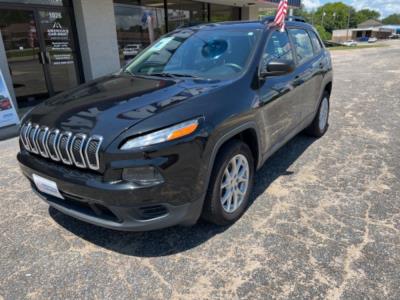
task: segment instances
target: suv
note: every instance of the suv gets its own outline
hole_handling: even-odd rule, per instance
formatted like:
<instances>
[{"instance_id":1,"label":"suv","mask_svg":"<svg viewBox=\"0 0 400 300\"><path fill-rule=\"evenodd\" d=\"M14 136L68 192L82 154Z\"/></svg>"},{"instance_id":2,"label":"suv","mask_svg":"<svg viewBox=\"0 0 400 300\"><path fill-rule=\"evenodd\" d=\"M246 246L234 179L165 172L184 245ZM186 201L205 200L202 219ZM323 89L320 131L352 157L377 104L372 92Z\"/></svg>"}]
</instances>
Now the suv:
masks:
<instances>
[{"instance_id":1,"label":"suv","mask_svg":"<svg viewBox=\"0 0 400 300\"><path fill-rule=\"evenodd\" d=\"M103 77L56 96L34 108L22 121L18 159L24 175L30 180L33 188L49 205L66 214L90 223L114 229L136 231L151 230L176 225L192 225L201 217L216 224L231 224L243 214L248 204L255 173L271 155L302 130L316 137L321 137L328 129L329 100L332 87L332 68L330 56L313 27L303 22L291 21L286 22L286 30L282 32L268 20L263 21L210 24L176 30L158 40L118 73Z\"/></svg>"}]
</instances>

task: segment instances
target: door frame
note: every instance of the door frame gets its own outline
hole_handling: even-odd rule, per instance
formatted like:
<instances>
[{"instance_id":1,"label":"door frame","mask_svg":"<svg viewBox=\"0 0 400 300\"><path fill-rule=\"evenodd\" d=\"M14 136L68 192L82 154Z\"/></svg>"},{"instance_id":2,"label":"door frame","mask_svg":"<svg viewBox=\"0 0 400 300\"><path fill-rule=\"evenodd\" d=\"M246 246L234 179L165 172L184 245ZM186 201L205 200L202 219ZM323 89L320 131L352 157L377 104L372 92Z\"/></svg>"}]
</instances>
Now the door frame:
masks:
<instances>
[{"instance_id":1,"label":"door frame","mask_svg":"<svg viewBox=\"0 0 400 300\"><path fill-rule=\"evenodd\" d=\"M37 4L9 3L0 2L0 9L27 11L32 12L33 14L36 30L40 53L46 52L46 48L43 28L41 24L41 19L39 11L51 11L65 13L69 15L71 26L72 41L75 47L75 69L76 77L78 85L83 83L84 79L79 41L77 34L76 24L72 6L57 6ZM54 89L48 64L42 64L42 67L49 97L51 97L55 95Z\"/></svg>"}]
</instances>

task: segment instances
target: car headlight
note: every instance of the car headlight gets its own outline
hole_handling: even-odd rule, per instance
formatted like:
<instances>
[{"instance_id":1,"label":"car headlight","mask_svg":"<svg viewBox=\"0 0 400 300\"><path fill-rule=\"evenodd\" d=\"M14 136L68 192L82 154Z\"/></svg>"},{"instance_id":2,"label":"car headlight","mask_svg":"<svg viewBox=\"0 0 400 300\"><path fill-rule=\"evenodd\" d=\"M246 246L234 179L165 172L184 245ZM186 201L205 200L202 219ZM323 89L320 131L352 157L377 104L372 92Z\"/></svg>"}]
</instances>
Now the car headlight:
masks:
<instances>
[{"instance_id":1,"label":"car headlight","mask_svg":"<svg viewBox=\"0 0 400 300\"><path fill-rule=\"evenodd\" d=\"M161 143L178 139L191 134L199 127L199 122L198 118L193 120L187 121L146 135L131 139L125 142L120 149L123 150L128 150L147 146Z\"/></svg>"}]
</instances>

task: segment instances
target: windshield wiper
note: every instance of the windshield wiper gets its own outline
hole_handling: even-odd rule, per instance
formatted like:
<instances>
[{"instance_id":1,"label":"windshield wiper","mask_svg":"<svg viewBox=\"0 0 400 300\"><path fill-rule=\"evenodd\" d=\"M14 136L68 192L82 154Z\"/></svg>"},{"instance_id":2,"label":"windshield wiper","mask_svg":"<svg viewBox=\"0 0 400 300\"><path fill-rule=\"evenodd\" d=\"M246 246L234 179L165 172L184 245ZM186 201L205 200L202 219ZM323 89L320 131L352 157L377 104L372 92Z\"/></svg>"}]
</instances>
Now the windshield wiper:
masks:
<instances>
[{"instance_id":1,"label":"windshield wiper","mask_svg":"<svg viewBox=\"0 0 400 300\"><path fill-rule=\"evenodd\" d=\"M169 73L163 72L161 73L154 73L148 74L148 76L163 77L168 77L172 78L177 77Z\"/></svg>"},{"instance_id":2,"label":"windshield wiper","mask_svg":"<svg viewBox=\"0 0 400 300\"><path fill-rule=\"evenodd\" d=\"M151 76L167 77L171 78L182 77L198 79L205 79L203 78L192 74L176 73L163 72L161 73L155 73L148 75Z\"/></svg>"}]
</instances>

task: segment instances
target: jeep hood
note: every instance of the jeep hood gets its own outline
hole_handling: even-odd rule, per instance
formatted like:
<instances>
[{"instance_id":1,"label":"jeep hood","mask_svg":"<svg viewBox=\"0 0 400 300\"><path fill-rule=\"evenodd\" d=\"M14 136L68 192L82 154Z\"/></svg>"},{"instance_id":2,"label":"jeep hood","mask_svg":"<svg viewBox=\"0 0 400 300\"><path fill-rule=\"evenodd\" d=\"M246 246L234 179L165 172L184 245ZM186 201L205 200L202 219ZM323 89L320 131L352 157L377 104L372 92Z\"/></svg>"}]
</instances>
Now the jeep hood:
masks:
<instances>
[{"instance_id":1,"label":"jeep hood","mask_svg":"<svg viewBox=\"0 0 400 300\"><path fill-rule=\"evenodd\" d=\"M89 135L100 135L104 137L104 142L107 144L124 131L141 121L190 99L201 96L220 86L221 82L212 82L205 80L183 80L167 79L156 77L137 77L126 74L119 74L104 77L58 95L40 104L27 116L26 120L36 124L74 133L83 133Z\"/></svg>"}]
</instances>

